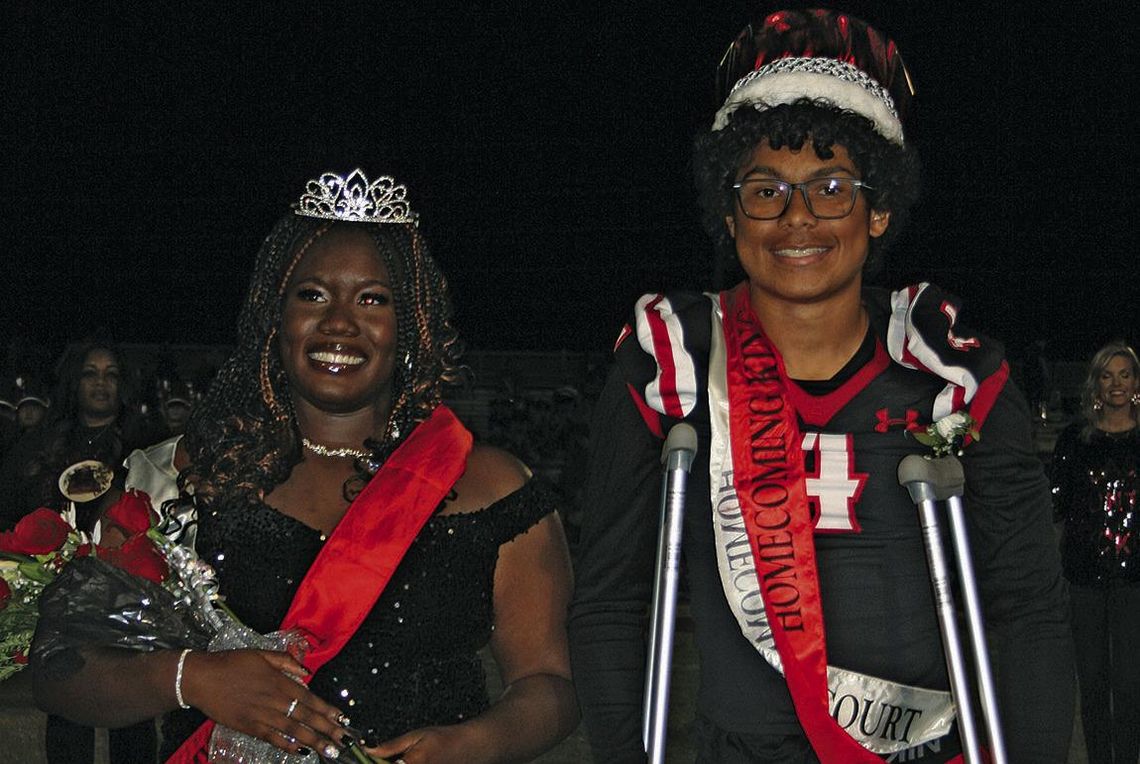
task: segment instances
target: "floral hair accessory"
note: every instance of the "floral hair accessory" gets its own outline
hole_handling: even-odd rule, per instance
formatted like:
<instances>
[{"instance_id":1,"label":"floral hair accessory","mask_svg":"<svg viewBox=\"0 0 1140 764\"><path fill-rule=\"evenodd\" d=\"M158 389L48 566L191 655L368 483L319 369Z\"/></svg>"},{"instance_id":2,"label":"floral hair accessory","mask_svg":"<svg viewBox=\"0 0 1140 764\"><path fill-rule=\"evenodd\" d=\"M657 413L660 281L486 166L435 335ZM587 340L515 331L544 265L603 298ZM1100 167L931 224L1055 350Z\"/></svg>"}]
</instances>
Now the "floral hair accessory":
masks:
<instances>
[{"instance_id":1,"label":"floral hair accessory","mask_svg":"<svg viewBox=\"0 0 1140 764\"><path fill-rule=\"evenodd\" d=\"M962 456L962 448L970 442L980 440L980 435L975 427L976 421L965 411L957 411L939 419L930 425L923 431L915 431L911 433L919 442L932 448L934 458L950 455Z\"/></svg>"}]
</instances>

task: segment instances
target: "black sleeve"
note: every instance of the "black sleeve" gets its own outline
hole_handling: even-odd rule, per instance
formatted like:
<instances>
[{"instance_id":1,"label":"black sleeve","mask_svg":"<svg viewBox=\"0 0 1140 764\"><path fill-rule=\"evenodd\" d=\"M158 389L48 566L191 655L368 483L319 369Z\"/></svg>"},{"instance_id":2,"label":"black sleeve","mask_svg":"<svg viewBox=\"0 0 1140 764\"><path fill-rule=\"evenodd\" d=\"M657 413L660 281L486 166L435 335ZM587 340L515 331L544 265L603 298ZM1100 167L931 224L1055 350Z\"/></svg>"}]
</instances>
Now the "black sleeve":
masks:
<instances>
[{"instance_id":1,"label":"black sleeve","mask_svg":"<svg viewBox=\"0 0 1140 764\"><path fill-rule=\"evenodd\" d=\"M44 469L41 464L37 470L33 463L41 459L41 453L45 445L39 431L33 431L21 437L5 456L0 468L0 530L10 529L22 518L36 508L45 504L41 499L37 489L40 483L40 473Z\"/></svg>"},{"instance_id":2,"label":"black sleeve","mask_svg":"<svg viewBox=\"0 0 1140 764\"><path fill-rule=\"evenodd\" d=\"M1074 462L1075 450L1082 424L1078 422L1067 427L1060 434L1054 447L1051 476L1054 516L1054 521L1059 522L1067 519L1074 503L1075 483L1073 471L1075 466Z\"/></svg>"},{"instance_id":3,"label":"black sleeve","mask_svg":"<svg viewBox=\"0 0 1140 764\"><path fill-rule=\"evenodd\" d=\"M1051 524L1052 504L1042 465L1031 446L1029 410L1021 394L1012 383L1007 383L981 430L981 440L966 447L963 460L967 479L966 503L969 533L998 682L999 704L1010 762L1065 762L1072 728L1075 681L1073 650L1068 615L1067 592Z\"/></svg>"},{"instance_id":4,"label":"black sleeve","mask_svg":"<svg viewBox=\"0 0 1140 764\"><path fill-rule=\"evenodd\" d=\"M661 442L649 431L617 366L611 372L595 411L587 483L584 498L582 529L575 562L576 589L570 609L569 630L573 672L588 740L597 762L638 762L646 760L641 741L641 711L646 654L644 637L647 607L651 597L659 510Z\"/></svg>"}]
</instances>

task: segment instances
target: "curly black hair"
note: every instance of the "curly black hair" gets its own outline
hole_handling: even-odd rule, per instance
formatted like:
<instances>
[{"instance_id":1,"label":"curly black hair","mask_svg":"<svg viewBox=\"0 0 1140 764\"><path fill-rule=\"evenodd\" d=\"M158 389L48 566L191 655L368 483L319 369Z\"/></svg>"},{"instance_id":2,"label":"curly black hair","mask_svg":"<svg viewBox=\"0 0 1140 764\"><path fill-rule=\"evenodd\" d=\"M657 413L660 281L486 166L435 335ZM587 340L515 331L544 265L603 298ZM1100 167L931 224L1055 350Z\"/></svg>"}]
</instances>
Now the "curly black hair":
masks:
<instances>
[{"instance_id":1,"label":"curly black hair","mask_svg":"<svg viewBox=\"0 0 1140 764\"><path fill-rule=\"evenodd\" d=\"M919 193L919 164L916 152L912 148L892 143L877 132L868 118L821 100L802 98L790 103L761 108L744 105L734 111L723 129L704 132L695 139L693 165L699 201L703 211L702 220L718 251L736 266L735 249L724 220L733 213L735 195L731 187L739 169L759 144L765 141L776 150L785 146L798 150L809 140L820 159L831 159L833 145L844 146L861 175L871 188L865 190L871 209L891 212L890 224L883 236L873 239L864 272L872 273L881 265L882 254L902 228L910 208L917 200Z\"/></svg>"},{"instance_id":2,"label":"curly black hair","mask_svg":"<svg viewBox=\"0 0 1140 764\"><path fill-rule=\"evenodd\" d=\"M238 346L214 380L204 400L196 407L187 427L186 442L191 463L180 479L183 488L191 486L198 505L230 506L259 501L286 478L301 458L301 444L287 378L276 346L285 288L295 267L315 241L337 227L352 226L368 231L392 278L397 325L395 396L384 439L364 442L373 457L357 461L355 473L344 485L344 495L350 500L360 491L376 468L441 401L443 385L463 383L467 370L458 363L463 348L451 322L452 312L445 279L415 224L331 222L290 213L279 220L261 247L238 324Z\"/></svg>"}]
</instances>

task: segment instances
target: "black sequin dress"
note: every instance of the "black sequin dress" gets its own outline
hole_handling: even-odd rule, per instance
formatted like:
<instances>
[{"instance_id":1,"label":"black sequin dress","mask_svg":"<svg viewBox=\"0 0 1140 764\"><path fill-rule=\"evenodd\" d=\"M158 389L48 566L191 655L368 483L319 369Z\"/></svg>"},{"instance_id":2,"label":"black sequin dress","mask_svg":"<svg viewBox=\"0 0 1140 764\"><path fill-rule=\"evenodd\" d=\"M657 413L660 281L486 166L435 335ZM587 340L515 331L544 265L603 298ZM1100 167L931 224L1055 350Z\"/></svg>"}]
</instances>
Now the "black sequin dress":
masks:
<instances>
[{"instance_id":1,"label":"black sequin dress","mask_svg":"<svg viewBox=\"0 0 1140 764\"><path fill-rule=\"evenodd\" d=\"M526 531L557 507L550 493L531 481L518 491L479 511L447 515L437 514L427 521L363 624L337 656L324 665L311 679L311 691L344 711L371 745L425 725L456 723L481 713L490 705L479 650L488 643L493 627L493 579L500 546ZM228 605L246 625L263 633L275 630L286 613L299 584L324 543L321 533L263 504L237 511L218 511L199 518L197 553L215 567ZM171 714L164 723L164 755L170 755L204 718L194 711Z\"/></svg>"},{"instance_id":2,"label":"black sequin dress","mask_svg":"<svg viewBox=\"0 0 1140 764\"><path fill-rule=\"evenodd\" d=\"M1078 422L1066 428L1059 437L1054 451L1053 484L1056 519L1064 521L1062 559L1065 575L1071 583L1089 586L1107 586L1117 582L1140 583L1140 518L1137 514L1137 494L1140 489L1140 427L1119 434L1095 430L1087 442L1080 437L1082 425Z\"/></svg>"},{"instance_id":3,"label":"black sequin dress","mask_svg":"<svg viewBox=\"0 0 1140 764\"><path fill-rule=\"evenodd\" d=\"M1054 493L1057 519L1063 520L1062 557L1065 575L1070 582L1071 622L1079 683L1081 718L1088 762L1114 761L1136 762L1140 749L1140 521L1138 499L1140 488L1140 427L1119 434L1094 430L1086 442L1080 435L1082 424L1078 422L1061 433L1054 452Z\"/></svg>"}]
</instances>

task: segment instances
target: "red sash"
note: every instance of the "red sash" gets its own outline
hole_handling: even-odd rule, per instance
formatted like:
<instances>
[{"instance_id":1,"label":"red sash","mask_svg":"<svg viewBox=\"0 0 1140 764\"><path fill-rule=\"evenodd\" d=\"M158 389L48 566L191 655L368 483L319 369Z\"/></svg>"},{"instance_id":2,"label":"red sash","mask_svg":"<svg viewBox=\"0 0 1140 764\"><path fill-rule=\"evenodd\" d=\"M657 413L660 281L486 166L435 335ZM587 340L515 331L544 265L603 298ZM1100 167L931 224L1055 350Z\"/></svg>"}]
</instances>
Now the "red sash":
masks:
<instances>
[{"instance_id":1,"label":"red sash","mask_svg":"<svg viewBox=\"0 0 1140 764\"><path fill-rule=\"evenodd\" d=\"M798 418L783 388L787 376L781 356L765 335L750 303L747 282L721 295L726 352L729 421L735 485L773 638L798 718L820 761L861 763L880 762L884 759L862 747L837 724L829 712L823 615L814 549L814 530L807 500ZM960 754L947 764L959 764L964 760Z\"/></svg>"},{"instance_id":2,"label":"red sash","mask_svg":"<svg viewBox=\"0 0 1140 764\"><path fill-rule=\"evenodd\" d=\"M279 629L297 629L307 636L310 646L303 662L312 674L340 651L372 608L415 537L464 472L473 437L446 406L439 405L428 419L417 426L354 500L310 568L297 591ZM208 720L197 729L168 760L166 764L206 764L214 721Z\"/></svg>"},{"instance_id":3,"label":"red sash","mask_svg":"<svg viewBox=\"0 0 1140 764\"><path fill-rule=\"evenodd\" d=\"M820 761L881 762L881 758L863 748L834 721L829 713L823 616L814 551L813 526L806 495L801 439L796 416L784 391L785 372L781 357L765 335L750 305L746 283L721 295L727 359L727 385L735 486L769 622L798 717Z\"/></svg>"}]
</instances>

